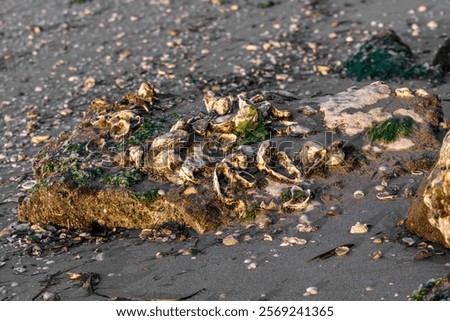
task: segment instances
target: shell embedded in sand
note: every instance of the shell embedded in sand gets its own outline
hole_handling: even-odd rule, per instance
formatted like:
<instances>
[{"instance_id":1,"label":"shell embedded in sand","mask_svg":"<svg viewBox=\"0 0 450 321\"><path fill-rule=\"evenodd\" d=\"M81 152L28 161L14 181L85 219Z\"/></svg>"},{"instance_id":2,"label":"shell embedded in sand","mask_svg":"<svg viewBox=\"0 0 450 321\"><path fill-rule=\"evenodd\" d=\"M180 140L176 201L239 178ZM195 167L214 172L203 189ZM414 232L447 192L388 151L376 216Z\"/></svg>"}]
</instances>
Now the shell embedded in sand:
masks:
<instances>
[{"instance_id":1,"label":"shell embedded in sand","mask_svg":"<svg viewBox=\"0 0 450 321\"><path fill-rule=\"evenodd\" d=\"M362 199L365 195L363 191L362 190L358 190L353 193L355 194L353 194L355 199Z\"/></svg>"},{"instance_id":2,"label":"shell embedded in sand","mask_svg":"<svg viewBox=\"0 0 450 321\"><path fill-rule=\"evenodd\" d=\"M311 295L317 295L319 292L318 288L313 286L314 287L309 287L306 289L306 293L307 293Z\"/></svg>"},{"instance_id":3,"label":"shell embedded in sand","mask_svg":"<svg viewBox=\"0 0 450 321\"><path fill-rule=\"evenodd\" d=\"M415 244L415 240L409 237L405 237L407 238L402 238L402 242L408 245L409 246L413 246Z\"/></svg>"},{"instance_id":4,"label":"shell embedded in sand","mask_svg":"<svg viewBox=\"0 0 450 321\"><path fill-rule=\"evenodd\" d=\"M373 260L377 260L381 258L383 255L381 251L377 250L378 251L374 251L372 254L372 258Z\"/></svg>"},{"instance_id":5,"label":"shell embedded in sand","mask_svg":"<svg viewBox=\"0 0 450 321\"><path fill-rule=\"evenodd\" d=\"M368 232L369 230L367 224L362 224L359 222L358 222L353 226L351 228L350 233L353 234L363 234Z\"/></svg>"},{"instance_id":6,"label":"shell embedded in sand","mask_svg":"<svg viewBox=\"0 0 450 321\"><path fill-rule=\"evenodd\" d=\"M304 245L308 242L304 239L303 239L295 237L283 237L282 240L283 242L279 245L281 246L285 246L300 245Z\"/></svg>"},{"instance_id":7,"label":"shell embedded in sand","mask_svg":"<svg viewBox=\"0 0 450 321\"><path fill-rule=\"evenodd\" d=\"M347 255L350 250L350 248L346 246L340 246L335 249L335 254L338 256L342 256Z\"/></svg>"}]
</instances>

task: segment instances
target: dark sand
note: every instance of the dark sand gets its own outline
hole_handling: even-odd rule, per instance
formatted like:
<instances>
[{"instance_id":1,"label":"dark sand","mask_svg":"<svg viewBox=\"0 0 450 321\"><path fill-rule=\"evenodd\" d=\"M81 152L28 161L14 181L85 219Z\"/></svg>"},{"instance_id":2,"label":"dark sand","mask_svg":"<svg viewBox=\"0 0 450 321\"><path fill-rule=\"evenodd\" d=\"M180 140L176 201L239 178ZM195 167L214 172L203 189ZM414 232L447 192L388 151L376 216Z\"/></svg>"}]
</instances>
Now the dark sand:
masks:
<instances>
[{"instance_id":1,"label":"dark sand","mask_svg":"<svg viewBox=\"0 0 450 321\"><path fill-rule=\"evenodd\" d=\"M137 1L90 1L84 4L72 4L68 1L3 0L0 10L0 103L2 144L0 167L0 230L17 222L17 200L23 193L22 184L32 179L31 159L41 147L32 145L26 132L28 111L38 114L36 134L55 136L62 131L73 128L92 99L98 97L118 99L144 81L149 81L162 92L177 94L192 104L189 110L172 109L173 114L194 115L205 108L201 101L203 89L217 84L223 94L264 90L288 90L305 98L340 92L351 86L361 87L371 81L359 82L334 75L323 76L313 71L313 65L333 66L347 58L368 35L385 27L394 29L422 62L430 61L450 29L450 1L391 1L322 1L313 9L310 4L316 1L275 1L276 5L266 9L257 8L258 1L222 1L223 5L214 5L207 1ZM56 294L62 300L102 300L115 297L149 299L178 299L196 293L190 300L405 300L422 283L449 273L449 251L435 244L434 249L444 253L422 260L414 260L420 238L413 236L417 245L409 247L400 240L409 235L398 222L405 218L412 199L383 202L376 200L373 188L378 182L368 182L355 175L338 177L343 183L340 217L327 217L328 206L322 204L306 215L320 230L300 235L296 228L302 213L282 216L266 231L244 226L221 227L222 234L191 235L186 241L161 242L141 241L138 231L121 231L125 238L103 242L85 241L80 244L45 252L42 257L29 256L20 236L0 238L0 272L0 300L41 300L44 291ZM445 115L450 111L448 84L432 86L425 81L389 81L391 87L423 88L442 97ZM98 273L101 278L94 295L67 278L66 272ZM348 242L354 244L349 255L307 262L310 258ZM296 236L309 240L306 246L279 247L283 236ZM350 227L358 221L373 225L368 234L356 235L349 233ZM222 237L235 233L240 244L228 247L221 244ZM363 200L355 201L352 194L357 188L369 191ZM318 296L304 296L305 289L312 286L319 288ZM376 235L392 240L379 245L371 241ZM84 90L87 77L95 78L95 87ZM380 260L371 260L371 254L378 249L384 253ZM275 74L287 74L292 79L276 80ZM413 36L411 27L414 22L419 26L419 33ZM268 51L261 49L270 39L274 41ZM69 107L74 114L64 116L60 113ZM272 234L273 241L263 241L265 233ZM193 255L178 255L185 250L193 250ZM247 269L251 263L257 263L256 269ZM424 12L417 10L422 4L427 6ZM337 33L335 40L327 37L333 32ZM407 181L411 176L398 178Z\"/></svg>"}]
</instances>

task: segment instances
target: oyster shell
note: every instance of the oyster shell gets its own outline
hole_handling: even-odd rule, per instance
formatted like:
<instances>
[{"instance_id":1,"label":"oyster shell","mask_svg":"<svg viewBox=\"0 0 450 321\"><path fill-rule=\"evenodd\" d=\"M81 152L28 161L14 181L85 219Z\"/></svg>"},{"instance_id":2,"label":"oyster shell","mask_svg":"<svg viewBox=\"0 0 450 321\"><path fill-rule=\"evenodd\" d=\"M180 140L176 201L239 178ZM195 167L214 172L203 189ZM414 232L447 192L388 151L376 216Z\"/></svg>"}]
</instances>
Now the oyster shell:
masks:
<instances>
[{"instance_id":1,"label":"oyster shell","mask_svg":"<svg viewBox=\"0 0 450 321\"><path fill-rule=\"evenodd\" d=\"M309 189L305 190L298 186L292 186L289 192L290 194L290 199L282 204L282 209L286 211L299 211L303 210L307 207L311 197L311 192Z\"/></svg>"},{"instance_id":2,"label":"oyster shell","mask_svg":"<svg viewBox=\"0 0 450 321\"><path fill-rule=\"evenodd\" d=\"M186 144L188 140L189 135L187 131L179 129L181 130L178 130L170 131L160 136L156 137L153 141L150 149L154 151L155 150L159 150L165 148L174 148L182 146Z\"/></svg>"},{"instance_id":3,"label":"oyster shell","mask_svg":"<svg viewBox=\"0 0 450 321\"><path fill-rule=\"evenodd\" d=\"M129 158L131 162L134 162L135 167L138 168L139 168L142 162L143 156L143 150L142 146L131 146L129 149Z\"/></svg>"},{"instance_id":4,"label":"oyster shell","mask_svg":"<svg viewBox=\"0 0 450 321\"><path fill-rule=\"evenodd\" d=\"M320 163L324 163L326 156L326 149L319 143L311 141L307 141L304 145L299 154L299 158L301 163L304 167L312 168L317 166Z\"/></svg>"},{"instance_id":5,"label":"oyster shell","mask_svg":"<svg viewBox=\"0 0 450 321\"><path fill-rule=\"evenodd\" d=\"M235 126L234 115L228 115L224 116L218 117L209 122L209 125L211 132L230 133L234 131L235 130Z\"/></svg>"},{"instance_id":6,"label":"oyster shell","mask_svg":"<svg viewBox=\"0 0 450 321\"><path fill-rule=\"evenodd\" d=\"M130 130L130 124L127 120L121 119L119 121L113 124L110 130L110 134L113 138L116 141L124 137Z\"/></svg>"},{"instance_id":7,"label":"oyster shell","mask_svg":"<svg viewBox=\"0 0 450 321\"><path fill-rule=\"evenodd\" d=\"M203 158L203 154L200 146L195 146L193 153L188 156L183 163L179 171L179 176L182 182L190 182L196 184L199 182L195 177L195 173L202 170L206 166L205 162Z\"/></svg>"},{"instance_id":8,"label":"oyster shell","mask_svg":"<svg viewBox=\"0 0 450 321\"><path fill-rule=\"evenodd\" d=\"M207 91L204 95L203 100L206 106L208 113L210 113L214 111L219 115L225 115L231 112L233 107L234 99L232 96L221 97L217 95L212 91Z\"/></svg>"},{"instance_id":9,"label":"oyster shell","mask_svg":"<svg viewBox=\"0 0 450 321\"><path fill-rule=\"evenodd\" d=\"M258 151L256 157L257 168L261 170L269 176L277 180L291 184L299 184L302 180L302 176L300 170L293 164L291 160L284 151L272 151L271 141L267 140L261 143ZM274 162L285 171L287 172L287 176L275 170L271 165L273 160Z\"/></svg>"},{"instance_id":10,"label":"oyster shell","mask_svg":"<svg viewBox=\"0 0 450 321\"><path fill-rule=\"evenodd\" d=\"M241 171L239 172L232 169L226 162L221 162L217 163L213 175L213 188L216 193L221 201L228 205L232 205L236 203L244 204L243 201L236 196L233 190L239 186L246 189L251 188L255 186L256 181L253 176L245 172Z\"/></svg>"}]
</instances>

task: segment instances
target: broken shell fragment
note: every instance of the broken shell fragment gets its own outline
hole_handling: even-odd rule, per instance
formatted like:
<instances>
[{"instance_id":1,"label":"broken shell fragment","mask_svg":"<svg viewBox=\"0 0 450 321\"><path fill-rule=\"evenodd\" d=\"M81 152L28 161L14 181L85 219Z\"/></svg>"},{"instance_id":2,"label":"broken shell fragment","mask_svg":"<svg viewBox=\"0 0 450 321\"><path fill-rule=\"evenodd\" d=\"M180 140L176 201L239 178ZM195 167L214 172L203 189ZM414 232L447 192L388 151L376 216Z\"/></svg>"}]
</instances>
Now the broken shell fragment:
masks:
<instances>
[{"instance_id":1,"label":"broken shell fragment","mask_svg":"<svg viewBox=\"0 0 450 321\"><path fill-rule=\"evenodd\" d=\"M337 256L342 256L347 255L350 249L349 247L345 246L340 246L336 248L335 251L334 251Z\"/></svg>"},{"instance_id":2,"label":"broken shell fragment","mask_svg":"<svg viewBox=\"0 0 450 321\"><path fill-rule=\"evenodd\" d=\"M46 136L33 136L31 139L32 144L36 144L34 145L40 144L50 139L50 136L48 135L44 135Z\"/></svg>"},{"instance_id":3,"label":"broken shell fragment","mask_svg":"<svg viewBox=\"0 0 450 321\"><path fill-rule=\"evenodd\" d=\"M350 233L353 234L363 234L368 232L369 230L367 224L362 224L359 222L358 222L353 226L351 228Z\"/></svg>"},{"instance_id":4,"label":"broken shell fragment","mask_svg":"<svg viewBox=\"0 0 450 321\"><path fill-rule=\"evenodd\" d=\"M299 232L306 233L317 231L318 228L316 226L303 224L299 224L296 226Z\"/></svg>"},{"instance_id":5,"label":"broken shell fragment","mask_svg":"<svg viewBox=\"0 0 450 321\"><path fill-rule=\"evenodd\" d=\"M402 242L406 244L411 247L412 246L415 244L415 240L409 237L405 237L407 238L402 238Z\"/></svg>"},{"instance_id":6,"label":"broken shell fragment","mask_svg":"<svg viewBox=\"0 0 450 321\"><path fill-rule=\"evenodd\" d=\"M381 258L383 256L381 251L377 250L372 253L372 258L373 260L377 260Z\"/></svg>"},{"instance_id":7,"label":"broken shell fragment","mask_svg":"<svg viewBox=\"0 0 450 321\"><path fill-rule=\"evenodd\" d=\"M419 170L411 170L411 174L414 176L421 176L425 173L423 171Z\"/></svg>"},{"instance_id":8,"label":"broken shell fragment","mask_svg":"<svg viewBox=\"0 0 450 321\"><path fill-rule=\"evenodd\" d=\"M151 104L153 104L153 103L155 99L155 91L153 85L147 82L143 82L139 88L137 93L139 97L145 100Z\"/></svg>"},{"instance_id":9,"label":"broken shell fragment","mask_svg":"<svg viewBox=\"0 0 450 321\"><path fill-rule=\"evenodd\" d=\"M377 193L376 197L380 200L393 200L397 199L397 195L395 193L389 192L379 192L381 193Z\"/></svg>"}]
</instances>

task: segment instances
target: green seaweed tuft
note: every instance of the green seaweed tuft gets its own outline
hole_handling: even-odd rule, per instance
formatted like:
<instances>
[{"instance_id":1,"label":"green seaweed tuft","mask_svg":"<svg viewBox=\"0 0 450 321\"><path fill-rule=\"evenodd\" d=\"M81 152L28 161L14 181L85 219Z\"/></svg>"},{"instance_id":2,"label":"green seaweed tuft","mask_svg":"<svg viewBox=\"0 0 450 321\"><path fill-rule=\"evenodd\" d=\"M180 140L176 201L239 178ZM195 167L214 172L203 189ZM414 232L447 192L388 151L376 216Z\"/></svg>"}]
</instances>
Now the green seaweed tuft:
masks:
<instances>
[{"instance_id":1,"label":"green seaweed tuft","mask_svg":"<svg viewBox=\"0 0 450 321\"><path fill-rule=\"evenodd\" d=\"M387 143L393 142L401 135L408 137L412 135L413 131L414 120L409 117L393 117L381 123L377 124L372 128L368 131L368 135L371 142L377 141L381 141Z\"/></svg>"},{"instance_id":2,"label":"green seaweed tuft","mask_svg":"<svg viewBox=\"0 0 450 321\"><path fill-rule=\"evenodd\" d=\"M268 132L265 126L265 120L261 113L255 108L251 108L249 113L249 117L254 117L258 112L258 120L255 122L250 120L246 120L242 122L236 127L235 131L239 138L238 144L241 145L252 143L257 143L262 141L266 139Z\"/></svg>"}]
</instances>

